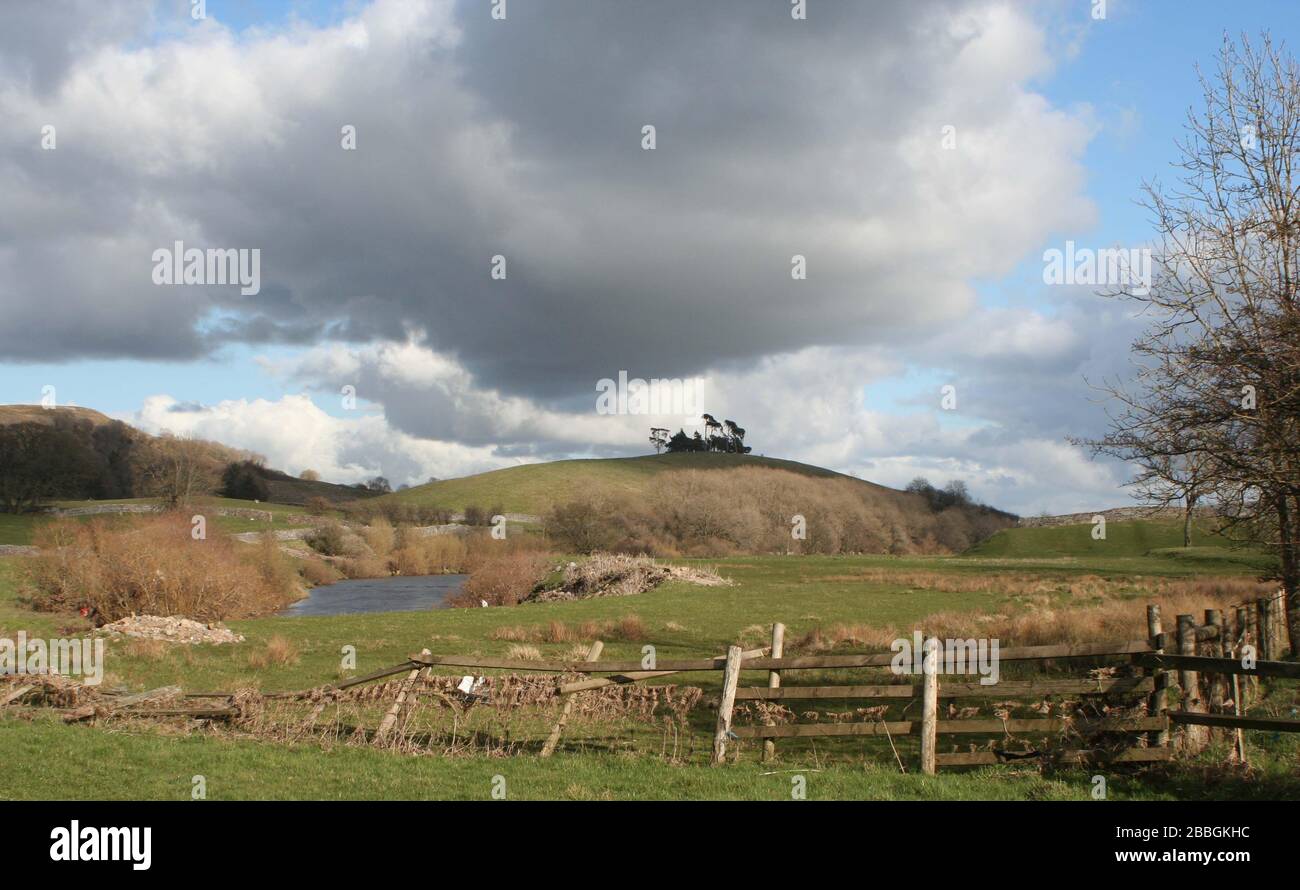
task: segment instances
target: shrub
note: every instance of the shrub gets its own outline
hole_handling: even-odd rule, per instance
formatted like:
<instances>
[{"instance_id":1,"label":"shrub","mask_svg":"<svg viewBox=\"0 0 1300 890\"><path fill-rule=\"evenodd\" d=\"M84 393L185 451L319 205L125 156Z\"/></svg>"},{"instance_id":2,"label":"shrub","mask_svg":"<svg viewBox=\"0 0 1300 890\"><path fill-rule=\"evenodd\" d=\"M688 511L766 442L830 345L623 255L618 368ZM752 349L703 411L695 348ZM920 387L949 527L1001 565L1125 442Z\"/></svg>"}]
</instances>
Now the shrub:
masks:
<instances>
[{"instance_id":1,"label":"shrub","mask_svg":"<svg viewBox=\"0 0 1300 890\"><path fill-rule=\"evenodd\" d=\"M299 654L297 648L289 639L277 634L269 638L263 650L251 652L248 658L249 666L256 669L262 669L273 666L282 667L299 663Z\"/></svg>"},{"instance_id":2,"label":"shrub","mask_svg":"<svg viewBox=\"0 0 1300 890\"><path fill-rule=\"evenodd\" d=\"M305 537L304 541L314 550L326 556L342 556L345 552L345 531L339 523L331 522L317 528Z\"/></svg>"},{"instance_id":3,"label":"shrub","mask_svg":"<svg viewBox=\"0 0 1300 890\"><path fill-rule=\"evenodd\" d=\"M125 522L58 520L38 529L35 540L42 552L25 562L21 583L25 594L37 609L57 611L89 607L97 624L108 623L133 614L181 616L207 622L278 612L297 597L297 574L288 570L278 547L250 547L219 534L197 542L191 538L189 519L174 513Z\"/></svg>"},{"instance_id":4,"label":"shrub","mask_svg":"<svg viewBox=\"0 0 1300 890\"><path fill-rule=\"evenodd\" d=\"M487 524L487 517L482 507L478 505L467 505L464 510L464 524L471 526L481 526Z\"/></svg>"},{"instance_id":5,"label":"shrub","mask_svg":"<svg viewBox=\"0 0 1300 890\"><path fill-rule=\"evenodd\" d=\"M449 605L463 607L479 606L483 600L493 606L518 604L534 591L546 573L552 561L547 555L520 549L487 559L470 575L460 593L449 599Z\"/></svg>"},{"instance_id":6,"label":"shrub","mask_svg":"<svg viewBox=\"0 0 1300 890\"><path fill-rule=\"evenodd\" d=\"M408 532L402 536L401 545L391 554L390 563L394 572L405 575L452 574L464 572L468 549L459 536L442 534L426 536Z\"/></svg>"},{"instance_id":7,"label":"shrub","mask_svg":"<svg viewBox=\"0 0 1300 890\"><path fill-rule=\"evenodd\" d=\"M393 549L395 538L393 527L385 517L379 516L362 530L362 537L372 552L377 558L386 559Z\"/></svg>"},{"instance_id":8,"label":"shrub","mask_svg":"<svg viewBox=\"0 0 1300 890\"><path fill-rule=\"evenodd\" d=\"M299 571L306 582L313 587L328 585L344 578L343 573L326 561L313 558L308 558L299 561Z\"/></svg>"},{"instance_id":9,"label":"shrub","mask_svg":"<svg viewBox=\"0 0 1300 890\"><path fill-rule=\"evenodd\" d=\"M310 515L317 516L321 516L326 515L333 510L333 506L329 500L320 496L314 496L307 499L305 503L305 508Z\"/></svg>"},{"instance_id":10,"label":"shrub","mask_svg":"<svg viewBox=\"0 0 1300 890\"><path fill-rule=\"evenodd\" d=\"M269 490L262 467L256 461L246 460L229 464L223 473L221 491L222 495L228 498L263 501L269 498Z\"/></svg>"},{"instance_id":11,"label":"shrub","mask_svg":"<svg viewBox=\"0 0 1300 890\"><path fill-rule=\"evenodd\" d=\"M613 543L614 531L608 518L609 513L594 501L587 499L556 505L544 519L545 532L562 551L585 555L600 550L608 550Z\"/></svg>"},{"instance_id":12,"label":"shrub","mask_svg":"<svg viewBox=\"0 0 1300 890\"><path fill-rule=\"evenodd\" d=\"M348 579L389 577L392 573L387 561L367 554L342 560L339 567Z\"/></svg>"}]
</instances>

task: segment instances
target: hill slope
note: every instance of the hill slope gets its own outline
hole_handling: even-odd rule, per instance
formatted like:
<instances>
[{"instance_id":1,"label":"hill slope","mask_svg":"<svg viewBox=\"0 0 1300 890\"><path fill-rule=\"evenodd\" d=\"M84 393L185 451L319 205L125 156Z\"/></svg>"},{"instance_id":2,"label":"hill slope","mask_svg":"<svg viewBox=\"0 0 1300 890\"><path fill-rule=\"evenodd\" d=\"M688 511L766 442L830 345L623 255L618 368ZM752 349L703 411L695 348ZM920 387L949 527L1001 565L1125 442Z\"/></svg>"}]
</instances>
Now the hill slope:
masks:
<instances>
[{"instance_id":1,"label":"hill slope","mask_svg":"<svg viewBox=\"0 0 1300 890\"><path fill-rule=\"evenodd\" d=\"M88 422L95 427L108 425L114 422L111 418L98 411L88 408L65 406L54 408L46 408L40 405L11 404L0 406L0 425L23 423L37 423L52 425L56 417Z\"/></svg>"},{"instance_id":2,"label":"hill slope","mask_svg":"<svg viewBox=\"0 0 1300 890\"><path fill-rule=\"evenodd\" d=\"M77 474L63 473L64 482L48 486L43 499L76 499L119 500L152 496L148 468L161 458L160 450L168 441L89 408L61 406L53 408L17 404L0 406L0 436L18 431L19 425L53 428L50 435L64 431L57 447L71 455ZM373 496L373 492L340 484L303 480L260 465L256 472L265 483L268 502L300 506L317 496L336 503ZM204 474L216 480L230 463L261 457L214 441L189 439L194 448L192 458L201 464ZM28 477L42 473L54 479L60 476L57 459L63 455L51 454L47 443L21 445L14 442L15 454L33 452L25 467ZM12 467L0 466L0 473L13 472Z\"/></svg>"},{"instance_id":3,"label":"hill slope","mask_svg":"<svg viewBox=\"0 0 1300 890\"><path fill-rule=\"evenodd\" d=\"M899 493L887 488L825 469L793 461L749 455L692 453L655 455L627 458L565 460L518 466L455 479L436 481L384 497L404 503L440 506L460 511L471 504L485 508L502 507L508 512L540 515L555 504L597 494L643 495L659 474L680 470L722 470L746 467L761 467L784 470L811 477L848 479L875 491Z\"/></svg>"}]
</instances>

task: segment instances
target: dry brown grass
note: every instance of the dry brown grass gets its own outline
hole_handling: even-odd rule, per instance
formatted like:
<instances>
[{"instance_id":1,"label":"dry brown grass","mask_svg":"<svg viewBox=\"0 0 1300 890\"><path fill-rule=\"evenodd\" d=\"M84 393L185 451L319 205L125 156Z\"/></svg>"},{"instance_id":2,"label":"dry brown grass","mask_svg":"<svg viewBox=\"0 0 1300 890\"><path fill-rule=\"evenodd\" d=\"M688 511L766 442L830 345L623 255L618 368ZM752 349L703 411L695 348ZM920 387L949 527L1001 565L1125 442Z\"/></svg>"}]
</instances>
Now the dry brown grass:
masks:
<instances>
[{"instance_id":1,"label":"dry brown grass","mask_svg":"<svg viewBox=\"0 0 1300 890\"><path fill-rule=\"evenodd\" d=\"M997 638L1001 645L1029 646L1065 643L1076 644L1132 640L1145 638L1147 604L1158 604L1167 621L1179 614L1202 615L1206 608L1226 609L1274 592L1276 584L1237 578L1214 579L1145 579L1152 582L1146 596L1119 598L1108 592L1088 594L1111 597L1090 605L1054 603L1047 597L1032 599L1026 609L1008 615L966 611L946 611L929 615L922 624L925 632L944 638ZM912 628L840 624L812 630L794 644L795 649L820 652L840 646L885 651L893 640L911 635Z\"/></svg>"},{"instance_id":2,"label":"dry brown grass","mask_svg":"<svg viewBox=\"0 0 1300 890\"><path fill-rule=\"evenodd\" d=\"M361 530L361 536L375 557L386 561L394 548L395 534L392 526L384 516L379 516Z\"/></svg>"},{"instance_id":3,"label":"dry brown grass","mask_svg":"<svg viewBox=\"0 0 1300 890\"><path fill-rule=\"evenodd\" d=\"M468 549L466 544L458 535L444 534L424 536L407 529L401 531L399 545L390 556L390 567L398 574L409 575L450 574L464 571L467 563Z\"/></svg>"},{"instance_id":4,"label":"dry brown grass","mask_svg":"<svg viewBox=\"0 0 1300 890\"><path fill-rule=\"evenodd\" d=\"M272 613L286 606L298 596L298 573L273 542L250 548L221 534L210 534L206 540L192 540L190 519L175 513L114 522L58 520L37 529L36 542L42 553L23 562L21 582L23 592L38 609L67 612L86 605L94 609L97 623L107 623L132 614L183 616L207 622Z\"/></svg>"},{"instance_id":5,"label":"dry brown grass","mask_svg":"<svg viewBox=\"0 0 1300 890\"><path fill-rule=\"evenodd\" d=\"M254 651L248 655L248 663L251 668L260 670L270 667L283 667L297 664L300 658L298 650L294 643L288 639L277 634L268 639L263 649Z\"/></svg>"},{"instance_id":6,"label":"dry brown grass","mask_svg":"<svg viewBox=\"0 0 1300 890\"><path fill-rule=\"evenodd\" d=\"M531 645L513 644L506 648L506 658L535 661L542 661L542 654L538 648Z\"/></svg>"},{"instance_id":7,"label":"dry brown grass","mask_svg":"<svg viewBox=\"0 0 1300 890\"><path fill-rule=\"evenodd\" d=\"M544 625L523 626L517 625L499 627L489 633L489 639L501 641L548 643L573 643L585 645L598 639L607 642L636 642L644 640L647 634L646 623L637 615L628 615L617 619L607 619L602 621L588 620L575 625L568 625L559 621L552 621Z\"/></svg>"},{"instance_id":8,"label":"dry brown grass","mask_svg":"<svg viewBox=\"0 0 1300 890\"><path fill-rule=\"evenodd\" d=\"M934 513L923 496L879 488L845 477L817 477L777 469L751 466L712 470L683 470L659 474L649 494L639 500L604 489L585 498L558 505L546 519L547 532L565 552L587 553L601 550L629 554L705 557L749 553L926 553L959 552L1011 524L1010 517L974 507L954 507ZM804 541L791 538L791 517L797 514L806 517L808 534Z\"/></svg>"}]
</instances>

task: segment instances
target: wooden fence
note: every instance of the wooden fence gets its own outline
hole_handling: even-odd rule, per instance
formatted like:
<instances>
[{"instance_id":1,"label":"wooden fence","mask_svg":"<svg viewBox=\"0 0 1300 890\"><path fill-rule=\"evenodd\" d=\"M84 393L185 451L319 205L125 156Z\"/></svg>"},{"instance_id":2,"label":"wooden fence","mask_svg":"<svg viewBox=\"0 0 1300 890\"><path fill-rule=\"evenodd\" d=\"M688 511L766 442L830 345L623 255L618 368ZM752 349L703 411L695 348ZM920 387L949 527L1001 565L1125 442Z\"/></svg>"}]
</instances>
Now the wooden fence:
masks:
<instances>
[{"instance_id":1,"label":"wooden fence","mask_svg":"<svg viewBox=\"0 0 1300 890\"><path fill-rule=\"evenodd\" d=\"M886 737L901 768L904 764L895 740L917 738L920 771L931 775L941 767L963 767L1045 758L1074 762L1136 763L1169 760L1178 748L1195 752L1215 738L1231 738L1235 757L1245 760L1244 730L1300 731L1300 721L1244 715L1261 678L1300 678L1300 663L1283 661L1287 637L1281 599L1272 597L1224 611L1206 610L1202 623L1190 614L1178 615L1173 631L1165 631L1159 606L1148 606L1145 638L1117 642L1000 648L997 664L1052 662L1050 676L982 684L971 676L943 675L933 660L945 655L943 642L923 638L923 649L933 668L919 671L914 683L878 675L897 660L894 652L843 655L785 656L783 624L773 625L771 646L747 651L736 645L716 657L660 660L650 666L640 661L599 660L603 645L597 640L583 661L520 659L471 655L435 655L426 650L397 665L326 687L337 691L404 673L408 675L374 737L383 742L417 673L445 667L581 675L557 678L553 693L560 712L539 751L547 758L556 750L577 696L586 691L694 672L721 672L722 685L714 733L712 763L722 764L732 741L761 738L763 759L773 758L780 739ZM738 703L841 702L921 703L916 719L884 719L885 707L859 710L865 717L857 722L781 722L768 713L752 725L732 725ZM790 685L794 672L875 669L874 678L844 685ZM1080 659L1127 662L1135 672L1129 677L1094 671L1091 676L1064 676ZM940 752L939 737L968 740L985 736L983 749ZM1081 712L1066 714L1049 698L1062 696L1088 704ZM743 671L767 671L764 685L740 685ZM1033 700L1038 717L1012 717L1017 702ZM1022 751L989 744L989 735L1026 743ZM1136 700L1137 707L1110 707L1106 698ZM995 719L975 715L993 699ZM230 697L227 693L194 693L187 697ZM941 701L949 702L947 720L938 713ZM984 702L980 707L956 708L963 701ZM1048 740L1048 744L1028 745L1030 739ZM279 693L280 697L303 696L307 693Z\"/></svg>"},{"instance_id":2,"label":"wooden fence","mask_svg":"<svg viewBox=\"0 0 1300 890\"><path fill-rule=\"evenodd\" d=\"M1281 595L1237 607L1229 619L1219 610L1206 610L1203 625L1191 615L1178 615L1176 633L1164 633L1159 606L1147 606L1147 639L1113 643L1007 648L998 652L999 662L1126 658L1141 671L1133 677L1004 681L993 684L940 681L939 661L931 661L918 683L799 687L784 685L785 671L879 667L890 664L895 654L779 658L785 628L778 624L773 629L773 658L748 658L733 645L723 667L723 686L716 729L713 762L722 763L730 739L763 738L765 759L773 756L775 739L844 736L887 736L892 744L895 738L919 736L920 771L932 774L941 766L979 766L1046 756L1069 761L1103 760L1117 764L1171 760L1170 725L1183 727L1182 749L1196 752L1205 746L1215 731L1232 730L1235 757L1246 759L1243 730L1300 731L1300 721L1243 716L1258 677L1300 678L1300 664L1280 661L1286 636ZM921 699L920 719L908 721L776 724L732 727L735 701L899 700ZM1042 699L1057 695L1087 697L1121 695L1142 697L1141 714L1085 720L1060 717L978 719L939 719L940 700L999 699ZM938 737L1024 734L1035 738L1067 734L1082 741L1108 736L1112 742L1100 747L1052 747L1027 751L991 750L939 753ZM740 687L741 670L768 669L770 679L765 687ZM925 643L927 661L943 657L943 643L930 637ZM1173 690L1180 691L1177 711L1168 709ZM1247 658L1247 646L1254 646L1254 658Z\"/></svg>"}]
</instances>

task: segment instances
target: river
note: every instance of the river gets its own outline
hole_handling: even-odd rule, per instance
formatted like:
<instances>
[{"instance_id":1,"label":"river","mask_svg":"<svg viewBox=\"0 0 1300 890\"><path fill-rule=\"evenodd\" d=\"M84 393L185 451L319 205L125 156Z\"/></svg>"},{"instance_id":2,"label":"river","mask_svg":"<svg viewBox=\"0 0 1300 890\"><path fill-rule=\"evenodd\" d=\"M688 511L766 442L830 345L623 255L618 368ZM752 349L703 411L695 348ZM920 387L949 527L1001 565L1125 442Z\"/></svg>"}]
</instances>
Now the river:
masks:
<instances>
[{"instance_id":1,"label":"river","mask_svg":"<svg viewBox=\"0 0 1300 890\"><path fill-rule=\"evenodd\" d=\"M398 611L418 611L447 608L444 600L460 590L468 575L449 574L422 576L395 576L382 578L345 580L312 589L307 597L296 602L279 614L290 617L317 616Z\"/></svg>"}]
</instances>

